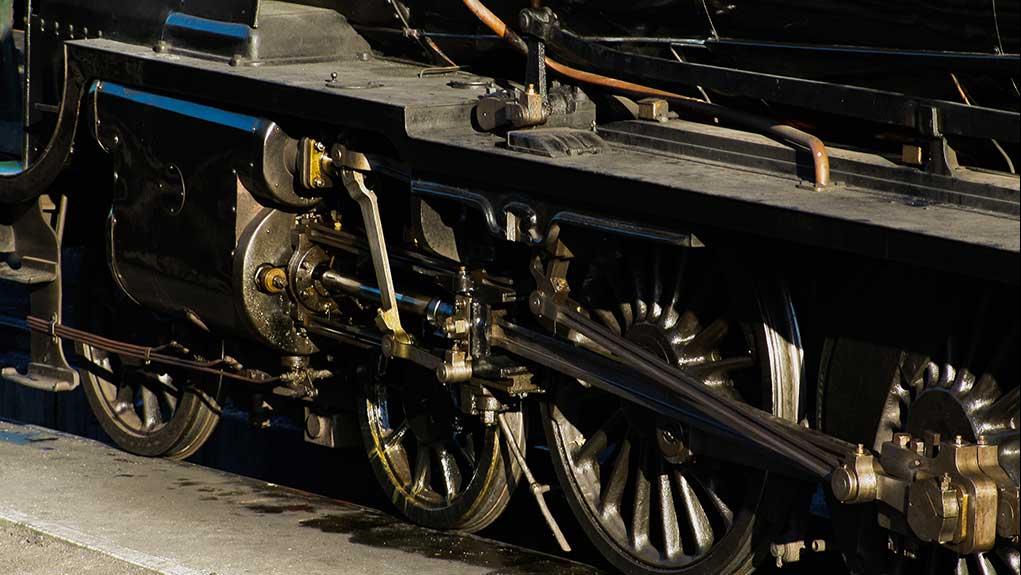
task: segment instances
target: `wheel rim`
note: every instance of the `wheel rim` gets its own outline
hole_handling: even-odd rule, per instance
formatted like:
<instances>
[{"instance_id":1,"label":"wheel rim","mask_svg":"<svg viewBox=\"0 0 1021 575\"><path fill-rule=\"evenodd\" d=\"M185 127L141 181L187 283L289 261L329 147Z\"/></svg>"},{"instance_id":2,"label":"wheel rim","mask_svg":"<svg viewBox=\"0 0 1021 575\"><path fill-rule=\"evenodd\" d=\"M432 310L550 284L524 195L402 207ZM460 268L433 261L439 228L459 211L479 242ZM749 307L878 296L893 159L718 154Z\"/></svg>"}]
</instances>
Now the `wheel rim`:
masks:
<instances>
[{"instance_id":1,"label":"wheel rim","mask_svg":"<svg viewBox=\"0 0 1021 575\"><path fill-rule=\"evenodd\" d=\"M478 417L466 415L460 410L460 386L446 386L437 381L432 374L423 372L421 377L412 382L390 375L366 383L363 429L371 461L381 484L401 511L415 522L440 529L478 530L492 522L505 507L510 495L507 476L517 477L518 467L508 465L500 445L500 430L494 425L484 425ZM522 416L520 412L505 414L523 448Z\"/></svg>"},{"instance_id":2,"label":"wheel rim","mask_svg":"<svg viewBox=\"0 0 1021 575\"><path fill-rule=\"evenodd\" d=\"M624 563L645 570L671 572L696 569L710 557L736 553L754 528L756 508L766 482L765 473L735 467L692 455L689 430L598 392L567 384L557 388L546 413L551 446L558 454L558 470L571 503L587 531L607 542L614 552L605 555L619 567ZM713 298L711 285L703 285L700 293L691 292L692 278L715 273L687 260L685 249L671 267L662 251L654 252L649 259L635 259L622 269L617 265L599 261L585 279L585 295L592 315L612 331L659 355L666 363L684 367L699 376L718 394L767 406L776 414L793 419L797 410L796 391L777 397L772 380L776 374L800 374L800 355L796 329L773 318L794 319L785 292L780 310L766 311L761 293L746 294L748 302L759 311L759 321L750 323L704 312ZM634 277L629 293L613 278ZM723 559L707 568L711 571L727 561ZM599 304L609 301L620 302L614 307Z\"/></svg>"}]
</instances>

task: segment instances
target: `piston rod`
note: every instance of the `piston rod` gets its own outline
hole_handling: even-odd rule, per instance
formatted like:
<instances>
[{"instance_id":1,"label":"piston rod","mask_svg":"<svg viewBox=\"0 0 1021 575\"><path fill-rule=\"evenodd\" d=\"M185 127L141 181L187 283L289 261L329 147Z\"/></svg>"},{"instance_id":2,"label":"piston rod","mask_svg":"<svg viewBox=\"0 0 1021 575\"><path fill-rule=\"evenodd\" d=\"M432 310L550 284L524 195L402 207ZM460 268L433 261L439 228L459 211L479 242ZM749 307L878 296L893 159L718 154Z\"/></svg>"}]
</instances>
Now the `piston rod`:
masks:
<instances>
[{"instance_id":1,"label":"piston rod","mask_svg":"<svg viewBox=\"0 0 1021 575\"><path fill-rule=\"evenodd\" d=\"M325 268L316 272L319 280L326 289L331 292L340 292L367 301L378 302L380 298L380 291L378 287L367 284L356 278L346 276L332 269ZM437 298L429 298L418 294L395 292L394 296L398 307L401 311L424 317L432 323L452 315L454 310L452 305Z\"/></svg>"}]
</instances>

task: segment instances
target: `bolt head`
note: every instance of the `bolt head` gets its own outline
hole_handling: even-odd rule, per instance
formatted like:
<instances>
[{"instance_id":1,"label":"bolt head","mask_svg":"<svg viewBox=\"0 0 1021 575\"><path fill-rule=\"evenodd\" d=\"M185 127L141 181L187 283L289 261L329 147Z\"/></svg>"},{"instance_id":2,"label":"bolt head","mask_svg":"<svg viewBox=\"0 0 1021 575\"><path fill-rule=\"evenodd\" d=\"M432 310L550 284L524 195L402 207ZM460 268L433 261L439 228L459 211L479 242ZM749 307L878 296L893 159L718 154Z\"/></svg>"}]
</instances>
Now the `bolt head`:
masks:
<instances>
[{"instance_id":1,"label":"bolt head","mask_svg":"<svg viewBox=\"0 0 1021 575\"><path fill-rule=\"evenodd\" d=\"M541 310L542 306L542 301L541 296L537 293L533 293L529 298L529 306L533 314L540 315Z\"/></svg>"},{"instance_id":2,"label":"bolt head","mask_svg":"<svg viewBox=\"0 0 1021 575\"><path fill-rule=\"evenodd\" d=\"M322 435L322 428L318 416L314 414L310 414L306 420L306 432L309 437L317 439Z\"/></svg>"}]
</instances>

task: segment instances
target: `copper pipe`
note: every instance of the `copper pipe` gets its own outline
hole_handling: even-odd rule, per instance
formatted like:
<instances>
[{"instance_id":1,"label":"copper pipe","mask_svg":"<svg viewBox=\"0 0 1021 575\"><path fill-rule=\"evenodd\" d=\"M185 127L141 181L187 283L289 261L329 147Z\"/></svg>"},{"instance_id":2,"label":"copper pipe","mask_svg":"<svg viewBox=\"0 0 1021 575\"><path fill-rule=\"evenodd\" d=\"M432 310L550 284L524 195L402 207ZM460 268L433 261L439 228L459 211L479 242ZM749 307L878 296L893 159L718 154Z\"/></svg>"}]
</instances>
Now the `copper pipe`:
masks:
<instances>
[{"instance_id":1,"label":"copper pipe","mask_svg":"<svg viewBox=\"0 0 1021 575\"><path fill-rule=\"evenodd\" d=\"M709 103L699 99L574 68L561 63L547 56L545 62L547 67L566 77L585 83L642 96L663 98L677 103L684 107L709 116L722 118L751 128L786 142L808 149L812 155L816 191L830 185L830 174L828 153L824 143L817 137L790 126L776 123L767 118ZM497 16L478 0L462 0L465 6L497 36L503 39L518 52L527 55L528 51L526 43Z\"/></svg>"},{"instance_id":2,"label":"copper pipe","mask_svg":"<svg viewBox=\"0 0 1021 575\"><path fill-rule=\"evenodd\" d=\"M703 100L626 81L576 69L546 57L545 62L548 67L564 76L583 82L602 86L621 91L652 97L658 97L678 101L697 102L707 104Z\"/></svg>"}]
</instances>

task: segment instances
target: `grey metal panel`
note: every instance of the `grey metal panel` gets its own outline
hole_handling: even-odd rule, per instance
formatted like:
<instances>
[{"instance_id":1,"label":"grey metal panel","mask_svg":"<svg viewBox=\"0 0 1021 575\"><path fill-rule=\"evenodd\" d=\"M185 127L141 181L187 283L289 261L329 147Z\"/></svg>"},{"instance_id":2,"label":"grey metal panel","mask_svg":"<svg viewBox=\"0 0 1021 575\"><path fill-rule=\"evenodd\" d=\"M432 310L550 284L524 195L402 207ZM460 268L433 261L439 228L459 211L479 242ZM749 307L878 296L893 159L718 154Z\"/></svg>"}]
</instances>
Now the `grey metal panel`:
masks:
<instances>
[{"instance_id":1,"label":"grey metal panel","mask_svg":"<svg viewBox=\"0 0 1021 575\"><path fill-rule=\"evenodd\" d=\"M837 185L820 194L800 187L797 174L776 172L620 145L600 155L553 159L517 153L501 147L502 138L471 130L471 111L478 93L448 87L449 77L420 76L421 67L382 61L253 67L230 66L198 59L157 54L143 47L99 39L68 43L73 57L115 79L132 70L123 80L155 90L201 98L227 108L243 108L274 118L287 117L313 121L325 126L363 130L383 135L413 175L458 179L508 193L523 194L591 210L611 210L619 216L648 220L661 225L692 223L886 259L1018 283L1021 227L1017 218L942 204L921 205L900 194ZM621 193L629 198L622 207Z\"/></svg>"}]
</instances>

